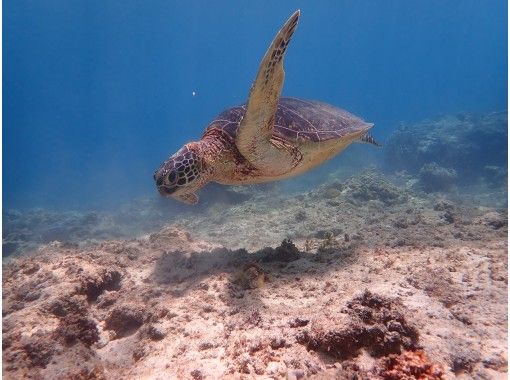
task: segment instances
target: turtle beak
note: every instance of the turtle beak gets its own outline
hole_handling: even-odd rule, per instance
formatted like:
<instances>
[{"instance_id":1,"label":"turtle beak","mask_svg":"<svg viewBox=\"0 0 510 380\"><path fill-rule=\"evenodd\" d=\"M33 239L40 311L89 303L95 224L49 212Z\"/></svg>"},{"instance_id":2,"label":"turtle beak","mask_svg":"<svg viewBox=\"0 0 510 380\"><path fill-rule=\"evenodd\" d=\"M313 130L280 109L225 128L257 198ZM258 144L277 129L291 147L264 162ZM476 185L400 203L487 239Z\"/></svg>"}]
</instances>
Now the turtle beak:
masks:
<instances>
[{"instance_id":1,"label":"turtle beak","mask_svg":"<svg viewBox=\"0 0 510 380\"><path fill-rule=\"evenodd\" d=\"M159 185L158 187L157 185L158 192L159 192L161 196L168 197L172 195L174 193L177 188L175 187L171 188L164 185Z\"/></svg>"}]
</instances>

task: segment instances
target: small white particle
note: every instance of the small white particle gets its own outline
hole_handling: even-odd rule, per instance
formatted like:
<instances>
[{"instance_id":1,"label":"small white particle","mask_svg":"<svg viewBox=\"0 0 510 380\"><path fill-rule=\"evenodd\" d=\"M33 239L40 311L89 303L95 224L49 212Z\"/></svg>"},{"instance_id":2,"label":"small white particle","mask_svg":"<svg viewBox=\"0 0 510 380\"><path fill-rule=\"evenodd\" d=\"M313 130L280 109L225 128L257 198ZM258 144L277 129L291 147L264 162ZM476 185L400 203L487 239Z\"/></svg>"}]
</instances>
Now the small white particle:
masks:
<instances>
[{"instance_id":1,"label":"small white particle","mask_svg":"<svg viewBox=\"0 0 510 380\"><path fill-rule=\"evenodd\" d=\"M194 90L192 93L192 96L196 96L196 92Z\"/></svg>"}]
</instances>

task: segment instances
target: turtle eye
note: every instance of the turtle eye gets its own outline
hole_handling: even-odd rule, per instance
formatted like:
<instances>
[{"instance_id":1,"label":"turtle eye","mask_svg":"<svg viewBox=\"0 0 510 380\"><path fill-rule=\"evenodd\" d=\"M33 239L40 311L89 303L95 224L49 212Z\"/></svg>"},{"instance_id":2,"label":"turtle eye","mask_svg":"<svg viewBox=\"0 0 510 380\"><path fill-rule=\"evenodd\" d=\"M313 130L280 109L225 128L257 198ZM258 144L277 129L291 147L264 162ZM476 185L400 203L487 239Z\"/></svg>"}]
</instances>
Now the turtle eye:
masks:
<instances>
[{"instance_id":1,"label":"turtle eye","mask_svg":"<svg viewBox=\"0 0 510 380\"><path fill-rule=\"evenodd\" d=\"M173 171L169 173L168 178L168 182L170 183L174 183L176 181L177 177L176 173Z\"/></svg>"}]
</instances>

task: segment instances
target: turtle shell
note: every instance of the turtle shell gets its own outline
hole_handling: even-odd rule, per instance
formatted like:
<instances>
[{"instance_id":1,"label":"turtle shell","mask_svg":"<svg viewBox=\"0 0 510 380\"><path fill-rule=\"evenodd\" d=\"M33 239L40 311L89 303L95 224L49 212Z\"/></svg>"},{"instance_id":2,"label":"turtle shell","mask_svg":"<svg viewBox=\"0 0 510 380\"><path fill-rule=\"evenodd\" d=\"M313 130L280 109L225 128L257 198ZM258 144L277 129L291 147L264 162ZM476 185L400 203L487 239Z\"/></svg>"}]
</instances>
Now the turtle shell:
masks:
<instances>
[{"instance_id":1,"label":"turtle shell","mask_svg":"<svg viewBox=\"0 0 510 380\"><path fill-rule=\"evenodd\" d=\"M307 141L318 142L333 139L339 139L344 136L370 129L374 125L365 122L359 118L343 110L325 103L294 98L280 98L274 122L274 134L290 142ZM204 136L212 129L220 129L233 139L235 139L241 121L246 111L246 104L244 104L224 111L207 126Z\"/></svg>"}]
</instances>

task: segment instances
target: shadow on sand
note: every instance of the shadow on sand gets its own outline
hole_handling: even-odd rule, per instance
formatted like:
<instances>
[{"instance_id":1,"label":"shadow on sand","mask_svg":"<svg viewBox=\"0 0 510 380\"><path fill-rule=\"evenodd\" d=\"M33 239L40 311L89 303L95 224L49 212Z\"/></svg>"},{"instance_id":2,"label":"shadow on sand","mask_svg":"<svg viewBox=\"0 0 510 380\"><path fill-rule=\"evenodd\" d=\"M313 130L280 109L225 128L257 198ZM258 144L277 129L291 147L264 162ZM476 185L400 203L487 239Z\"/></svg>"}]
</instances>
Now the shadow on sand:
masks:
<instances>
[{"instance_id":1,"label":"shadow on sand","mask_svg":"<svg viewBox=\"0 0 510 380\"><path fill-rule=\"evenodd\" d=\"M356 261L356 244L342 244L332 241L320 247L317 253L301 251L289 240L285 240L276 248L267 248L251 253L243 249L235 250L230 250L223 248L209 251L185 253L181 251L165 253L156 261L150 280L159 286L166 288L174 297L185 297L190 290L208 286L206 280L216 275L220 278L227 278L227 285L224 293L220 296L228 306L241 310L246 310L246 313L253 312L253 307L262 306L261 295L261 290L268 287L272 289L295 280L297 287L304 276L324 277L327 272L332 271L344 270ZM251 304L251 310L243 307L247 304Z\"/></svg>"}]
</instances>

